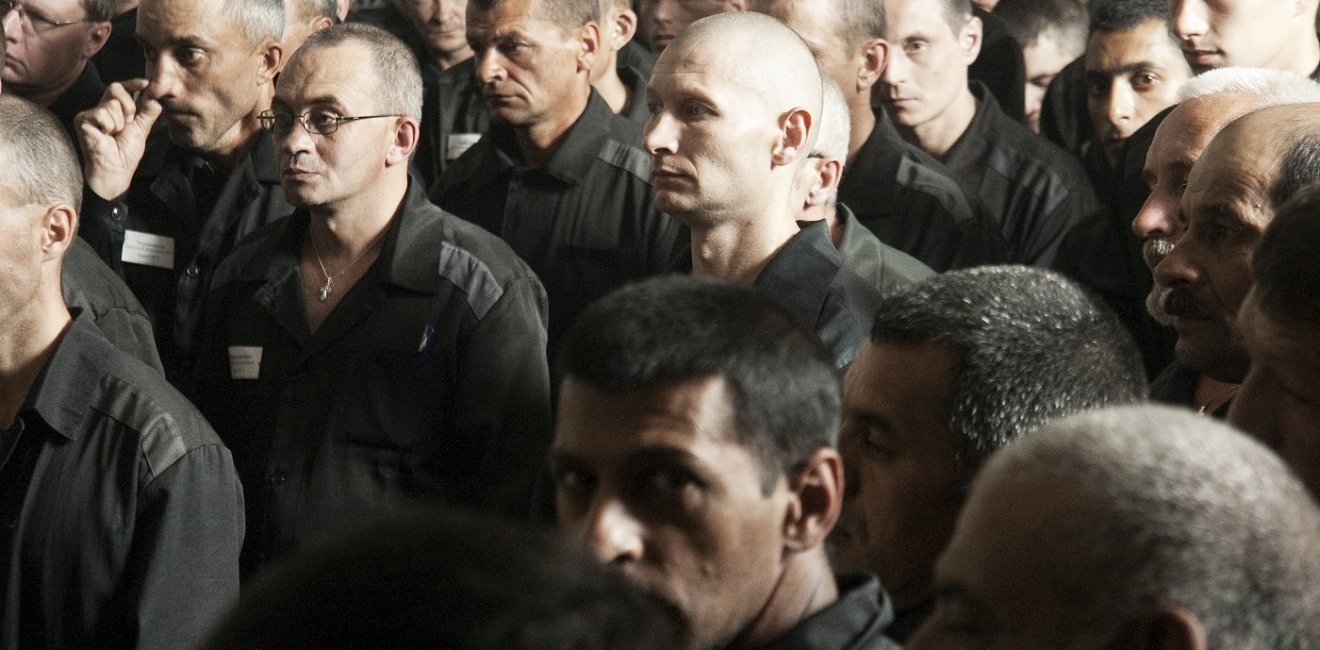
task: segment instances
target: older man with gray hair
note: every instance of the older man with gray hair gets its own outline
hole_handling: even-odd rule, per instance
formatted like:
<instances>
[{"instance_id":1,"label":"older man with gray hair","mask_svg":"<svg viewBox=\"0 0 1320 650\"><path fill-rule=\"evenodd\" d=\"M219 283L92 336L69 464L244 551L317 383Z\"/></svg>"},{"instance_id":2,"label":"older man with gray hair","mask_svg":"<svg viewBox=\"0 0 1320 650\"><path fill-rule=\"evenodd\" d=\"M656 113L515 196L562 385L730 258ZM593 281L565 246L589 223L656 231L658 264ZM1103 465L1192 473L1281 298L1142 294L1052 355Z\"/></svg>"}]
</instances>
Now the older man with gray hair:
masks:
<instances>
[{"instance_id":1,"label":"older man with gray hair","mask_svg":"<svg viewBox=\"0 0 1320 650\"><path fill-rule=\"evenodd\" d=\"M1054 422L995 455L977 478L951 542L935 568L939 607L906 648L920 650L961 647L964 635L976 634L981 647L1010 647L1018 650L1114 648L1297 650L1313 648L1320 630L1320 513L1300 482L1263 446L1219 423L1166 407L1145 406L1097 411Z\"/></svg>"}]
</instances>

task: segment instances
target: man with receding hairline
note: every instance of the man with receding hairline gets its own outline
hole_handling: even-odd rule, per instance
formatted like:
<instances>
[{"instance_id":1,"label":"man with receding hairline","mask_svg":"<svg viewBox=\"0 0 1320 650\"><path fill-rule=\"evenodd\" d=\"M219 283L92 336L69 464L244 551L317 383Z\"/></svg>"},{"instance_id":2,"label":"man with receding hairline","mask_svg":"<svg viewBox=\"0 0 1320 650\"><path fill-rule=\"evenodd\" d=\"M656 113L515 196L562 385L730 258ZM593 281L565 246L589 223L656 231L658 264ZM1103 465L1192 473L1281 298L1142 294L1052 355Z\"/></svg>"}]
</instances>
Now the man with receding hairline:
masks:
<instances>
[{"instance_id":1,"label":"man with receding hairline","mask_svg":"<svg viewBox=\"0 0 1320 650\"><path fill-rule=\"evenodd\" d=\"M184 383L195 365L204 300L214 270L240 238L292 210L281 193L269 136L260 129L256 115L269 107L275 76L281 65L284 10L281 0L143 0L138 10L138 35L147 54L147 77L110 84L99 105L80 114L76 121L83 152L86 188L83 227L79 233L126 282L151 315L166 376L177 385Z\"/></svg>"},{"instance_id":2,"label":"man with receding hairline","mask_svg":"<svg viewBox=\"0 0 1320 650\"><path fill-rule=\"evenodd\" d=\"M777 20L764 15L739 13L707 17L690 25L660 56L646 92L652 114L643 144L651 153L657 206L689 226L691 272L761 289L789 310L833 351L837 367L843 369L855 358L880 295L840 261L825 223L797 224L803 204L793 187L815 144L822 104L822 84L819 69L803 40Z\"/></svg>"}]
</instances>

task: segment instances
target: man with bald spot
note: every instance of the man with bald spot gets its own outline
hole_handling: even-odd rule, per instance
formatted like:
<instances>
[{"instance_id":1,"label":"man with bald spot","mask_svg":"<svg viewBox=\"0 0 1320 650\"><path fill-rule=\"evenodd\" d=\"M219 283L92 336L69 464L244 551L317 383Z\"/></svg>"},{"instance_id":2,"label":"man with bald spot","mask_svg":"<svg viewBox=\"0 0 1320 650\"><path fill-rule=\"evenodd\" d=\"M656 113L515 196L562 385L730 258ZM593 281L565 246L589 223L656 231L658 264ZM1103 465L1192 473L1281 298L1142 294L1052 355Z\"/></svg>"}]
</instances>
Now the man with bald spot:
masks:
<instances>
[{"instance_id":1,"label":"man with bald spot","mask_svg":"<svg viewBox=\"0 0 1320 650\"><path fill-rule=\"evenodd\" d=\"M646 92L652 115L642 144L652 154L652 180L657 207L690 227L691 270L696 274L761 288L820 338L835 355L836 367L842 369L852 361L864 339L880 295L841 261L823 221L799 226L802 203L793 182L815 146L822 103L822 80L814 59L803 40L777 20L760 14L716 15L694 23L660 56Z\"/></svg>"},{"instance_id":2,"label":"man with bald spot","mask_svg":"<svg viewBox=\"0 0 1320 650\"><path fill-rule=\"evenodd\" d=\"M1183 233L1186 227L1181 204L1190 171L1214 136L1230 122L1254 110L1273 105L1320 100L1320 87L1294 75L1278 71L1233 68L1209 72L1189 82L1180 95L1181 102L1159 125L1148 152L1143 172L1150 194L1132 223L1132 231L1145 241L1143 253L1148 267L1153 271ZM1234 387L1202 374L1202 370L1180 356L1152 382L1151 395L1154 400L1202 409L1219 417L1225 414ZM1155 282L1145 303L1151 316L1161 324L1172 325L1171 318L1165 312L1168 289ZM1184 310L1186 294L1174 294L1174 311Z\"/></svg>"},{"instance_id":3,"label":"man with bald spot","mask_svg":"<svg viewBox=\"0 0 1320 650\"><path fill-rule=\"evenodd\" d=\"M1224 411L1246 373L1250 361L1236 324L1236 315L1251 285L1250 253L1279 208L1300 189L1320 179L1320 122L1315 120L1316 104L1271 107L1247 114L1225 127L1211 142L1191 170L1181 205L1186 225L1175 246L1154 269L1155 281L1169 292L1161 302L1179 336L1174 349L1180 364L1199 373L1191 406L1200 413Z\"/></svg>"}]
</instances>

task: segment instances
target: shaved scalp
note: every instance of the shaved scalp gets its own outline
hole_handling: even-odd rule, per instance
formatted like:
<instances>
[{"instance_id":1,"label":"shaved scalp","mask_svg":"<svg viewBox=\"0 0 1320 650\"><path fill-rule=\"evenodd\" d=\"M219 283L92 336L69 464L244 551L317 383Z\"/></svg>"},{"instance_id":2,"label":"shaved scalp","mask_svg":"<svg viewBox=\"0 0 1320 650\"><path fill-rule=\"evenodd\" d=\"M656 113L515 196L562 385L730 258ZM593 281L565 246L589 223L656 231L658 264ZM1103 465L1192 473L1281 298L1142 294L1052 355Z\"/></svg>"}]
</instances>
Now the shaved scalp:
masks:
<instances>
[{"instance_id":1,"label":"shaved scalp","mask_svg":"<svg viewBox=\"0 0 1320 650\"><path fill-rule=\"evenodd\" d=\"M777 19L761 13L734 12L713 15L692 23L680 33L661 56L661 60L678 59L690 51L708 53L715 59L737 62L738 81L761 90L761 95L777 114L796 107L805 108L813 118L808 149L817 138L816 122L820 117L823 95L822 78L814 56L800 36Z\"/></svg>"}]
</instances>

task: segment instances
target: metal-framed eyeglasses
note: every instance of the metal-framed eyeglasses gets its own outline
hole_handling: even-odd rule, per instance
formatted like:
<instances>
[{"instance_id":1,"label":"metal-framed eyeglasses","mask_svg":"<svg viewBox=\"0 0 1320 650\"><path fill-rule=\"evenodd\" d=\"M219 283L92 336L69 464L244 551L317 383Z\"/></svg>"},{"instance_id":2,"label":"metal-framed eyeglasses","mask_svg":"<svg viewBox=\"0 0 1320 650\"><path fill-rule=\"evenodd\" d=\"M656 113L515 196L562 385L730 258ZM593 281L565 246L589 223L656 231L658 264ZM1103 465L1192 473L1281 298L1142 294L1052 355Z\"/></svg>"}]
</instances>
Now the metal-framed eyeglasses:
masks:
<instances>
[{"instance_id":1,"label":"metal-framed eyeglasses","mask_svg":"<svg viewBox=\"0 0 1320 650\"><path fill-rule=\"evenodd\" d=\"M257 115L262 128L280 136L288 135L292 130L295 120L301 123L305 130L312 134L328 136L334 134L339 128L341 123L360 120L404 116L399 114L389 114L358 116L342 116L328 110L312 110L299 115L284 111L267 110Z\"/></svg>"},{"instance_id":2,"label":"metal-framed eyeglasses","mask_svg":"<svg viewBox=\"0 0 1320 650\"><path fill-rule=\"evenodd\" d=\"M64 21L57 20L46 15L40 11L32 8L23 3L16 0L0 0L0 20L4 19L12 10L18 13L20 25L27 34L32 35L40 34L61 27L82 23L93 22L86 18L76 20Z\"/></svg>"}]
</instances>

